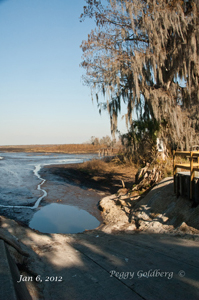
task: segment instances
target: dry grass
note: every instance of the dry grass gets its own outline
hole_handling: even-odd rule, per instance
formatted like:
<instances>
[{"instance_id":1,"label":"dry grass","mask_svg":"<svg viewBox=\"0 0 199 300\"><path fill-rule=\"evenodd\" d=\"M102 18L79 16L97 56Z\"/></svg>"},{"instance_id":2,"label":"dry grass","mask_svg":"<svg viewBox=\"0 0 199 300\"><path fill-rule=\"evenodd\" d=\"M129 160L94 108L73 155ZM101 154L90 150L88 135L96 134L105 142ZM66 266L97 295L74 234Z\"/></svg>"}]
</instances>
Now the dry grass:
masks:
<instances>
[{"instance_id":1,"label":"dry grass","mask_svg":"<svg viewBox=\"0 0 199 300\"><path fill-rule=\"evenodd\" d=\"M32 145L12 146L0 146L0 151L13 152L31 152L50 153L78 153L96 153L100 150L99 149L103 148L103 145L98 146L90 144L66 144L62 145Z\"/></svg>"},{"instance_id":2,"label":"dry grass","mask_svg":"<svg viewBox=\"0 0 199 300\"><path fill-rule=\"evenodd\" d=\"M159 169L162 171L163 177L171 177L173 174L173 158L170 156L165 159L167 160L157 159L156 161L156 165L159 165Z\"/></svg>"},{"instance_id":3,"label":"dry grass","mask_svg":"<svg viewBox=\"0 0 199 300\"><path fill-rule=\"evenodd\" d=\"M109 164L107 163L102 160L93 159L93 160L88 161L81 164L81 169L83 170L87 170L100 172L111 171L110 168L111 167L107 165Z\"/></svg>"},{"instance_id":4,"label":"dry grass","mask_svg":"<svg viewBox=\"0 0 199 300\"><path fill-rule=\"evenodd\" d=\"M98 178L98 179L102 178L108 180L111 178L114 180L120 181L120 183L122 179L128 186L128 182L131 186L133 184L135 179L135 175L137 171L137 166L131 163L120 163L120 164L114 159L110 161L108 161L93 159L93 160L85 162L81 164L79 164L79 169L84 173L92 175L94 179Z\"/></svg>"}]
</instances>

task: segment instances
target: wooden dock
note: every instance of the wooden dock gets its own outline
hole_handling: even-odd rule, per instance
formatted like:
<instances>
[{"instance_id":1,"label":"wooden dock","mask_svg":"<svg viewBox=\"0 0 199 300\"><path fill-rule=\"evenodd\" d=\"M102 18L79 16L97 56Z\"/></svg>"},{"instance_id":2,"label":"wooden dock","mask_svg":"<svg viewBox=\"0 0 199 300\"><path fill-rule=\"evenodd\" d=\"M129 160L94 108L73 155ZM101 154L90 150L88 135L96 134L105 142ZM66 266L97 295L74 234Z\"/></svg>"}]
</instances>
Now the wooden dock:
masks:
<instances>
[{"instance_id":1,"label":"wooden dock","mask_svg":"<svg viewBox=\"0 0 199 300\"><path fill-rule=\"evenodd\" d=\"M199 204L199 151L173 151L173 164L174 186L174 191L177 195L177 196L181 195L189 197L189 199L194 201L197 204ZM182 158L184 162L177 162L176 160L177 156Z\"/></svg>"}]
</instances>

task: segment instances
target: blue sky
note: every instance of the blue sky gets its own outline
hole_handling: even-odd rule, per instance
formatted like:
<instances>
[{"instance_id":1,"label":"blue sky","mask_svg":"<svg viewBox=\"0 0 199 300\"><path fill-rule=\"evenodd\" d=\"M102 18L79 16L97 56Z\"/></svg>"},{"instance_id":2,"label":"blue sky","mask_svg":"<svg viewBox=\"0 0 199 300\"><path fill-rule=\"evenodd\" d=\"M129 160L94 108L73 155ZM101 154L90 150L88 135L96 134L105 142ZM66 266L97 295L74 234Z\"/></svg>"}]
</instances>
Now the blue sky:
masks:
<instances>
[{"instance_id":1,"label":"blue sky","mask_svg":"<svg viewBox=\"0 0 199 300\"><path fill-rule=\"evenodd\" d=\"M82 53L80 47L81 41L86 39L88 34L94 26L93 20L86 20L80 24L79 18L85 4L84 0L5 0L0 2L0 97L1 101L0 116L0 145L47 144L81 143L89 140L91 136L101 137L110 134L110 125L108 113L104 111L100 117L96 103L92 103L89 88L83 85L82 81L83 69L79 67ZM119 129L126 130L123 124Z\"/></svg>"}]
</instances>

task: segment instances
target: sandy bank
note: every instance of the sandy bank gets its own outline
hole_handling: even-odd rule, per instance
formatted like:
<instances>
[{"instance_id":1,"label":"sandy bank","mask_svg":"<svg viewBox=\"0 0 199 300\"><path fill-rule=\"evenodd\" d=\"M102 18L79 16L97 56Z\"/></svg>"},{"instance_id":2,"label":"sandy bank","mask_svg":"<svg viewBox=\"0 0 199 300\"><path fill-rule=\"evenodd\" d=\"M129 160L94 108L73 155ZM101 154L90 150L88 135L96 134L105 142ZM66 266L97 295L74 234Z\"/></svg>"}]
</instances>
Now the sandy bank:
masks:
<instances>
[{"instance_id":1,"label":"sandy bank","mask_svg":"<svg viewBox=\"0 0 199 300\"><path fill-rule=\"evenodd\" d=\"M125 232L156 233L178 235L182 237L197 239L199 240L199 223L198 219L199 211L199 206L193 208L193 203L189 200L181 197L177 198L173 191L173 178L167 177L158 184L144 197L139 196L131 197L127 195L123 196L120 196L116 194L103 198L100 202L100 206L102 210L102 215L104 222L100 229L106 232L114 232L121 231Z\"/></svg>"}]
</instances>

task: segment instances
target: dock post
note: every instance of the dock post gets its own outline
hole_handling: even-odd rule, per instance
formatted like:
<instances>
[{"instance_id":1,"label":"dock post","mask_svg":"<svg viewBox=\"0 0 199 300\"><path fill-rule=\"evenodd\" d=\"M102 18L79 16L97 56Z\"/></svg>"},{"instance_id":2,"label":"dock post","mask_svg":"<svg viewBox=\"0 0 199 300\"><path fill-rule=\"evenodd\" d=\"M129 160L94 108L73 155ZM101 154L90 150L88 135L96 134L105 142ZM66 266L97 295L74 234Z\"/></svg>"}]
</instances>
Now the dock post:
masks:
<instances>
[{"instance_id":1,"label":"dock post","mask_svg":"<svg viewBox=\"0 0 199 300\"><path fill-rule=\"evenodd\" d=\"M175 150L173 150L173 169L174 183L174 193L176 193L176 175L175 160Z\"/></svg>"},{"instance_id":2,"label":"dock post","mask_svg":"<svg viewBox=\"0 0 199 300\"><path fill-rule=\"evenodd\" d=\"M193 160L193 153L191 150L190 155L190 200L192 200L193 194L193 185L194 175Z\"/></svg>"}]
</instances>

